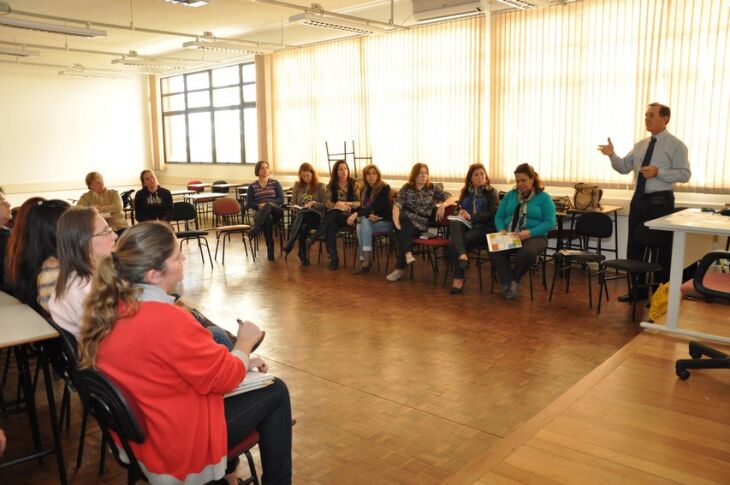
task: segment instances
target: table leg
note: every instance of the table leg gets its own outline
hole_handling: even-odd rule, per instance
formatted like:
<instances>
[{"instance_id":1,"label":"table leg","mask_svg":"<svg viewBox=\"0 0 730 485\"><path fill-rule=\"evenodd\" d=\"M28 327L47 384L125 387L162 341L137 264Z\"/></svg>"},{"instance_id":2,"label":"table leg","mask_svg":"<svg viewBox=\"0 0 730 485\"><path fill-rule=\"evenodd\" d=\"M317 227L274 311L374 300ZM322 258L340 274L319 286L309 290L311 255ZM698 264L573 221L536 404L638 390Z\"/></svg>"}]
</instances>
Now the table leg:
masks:
<instances>
[{"instance_id":1,"label":"table leg","mask_svg":"<svg viewBox=\"0 0 730 485\"><path fill-rule=\"evenodd\" d=\"M28 414L33 438L37 451L41 451L42 447L34 393L30 375L30 371L28 362L28 358L25 345L19 345L14 348L15 350L18 369L18 376L26 402L26 406Z\"/></svg>"},{"instance_id":2,"label":"table leg","mask_svg":"<svg viewBox=\"0 0 730 485\"><path fill-rule=\"evenodd\" d=\"M61 485L66 485L67 481L65 467L58 423L55 405L55 401L53 392L51 375L49 370L48 361L43 345L41 343L39 354L39 364L42 365L47 396L54 443L54 447L57 463L60 481Z\"/></svg>"},{"instance_id":3,"label":"table leg","mask_svg":"<svg viewBox=\"0 0 730 485\"><path fill-rule=\"evenodd\" d=\"M670 283L668 298L668 305L666 326L670 329L677 329L678 327L680 300L681 302L681 293L680 289L682 284L683 267L686 237L686 233L682 231L674 231L673 236L672 257L670 271Z\"/></svg>"}]
</instances>

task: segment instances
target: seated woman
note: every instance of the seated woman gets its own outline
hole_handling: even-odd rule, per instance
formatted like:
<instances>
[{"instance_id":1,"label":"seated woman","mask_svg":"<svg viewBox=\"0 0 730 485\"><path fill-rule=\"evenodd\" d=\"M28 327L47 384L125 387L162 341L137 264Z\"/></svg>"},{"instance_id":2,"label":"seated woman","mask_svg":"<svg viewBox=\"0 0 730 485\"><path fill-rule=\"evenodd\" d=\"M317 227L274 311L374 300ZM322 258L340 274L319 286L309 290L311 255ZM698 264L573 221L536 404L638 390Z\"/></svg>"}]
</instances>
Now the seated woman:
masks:
<instances>
[{"instance_id":1,"label":"seated woman","mask_svg":"<svg viewBox=\"0 0 730 485\"><path fill-rule=\"evenodd\" d=\"M456 199L442 189L430 182L427 164L417 163L411 169L408 181L399 192L392 212L394 225L396 230L395 236L398 243L396 269L387 276L388 281L395 282L401 279L406 267L415 261L412 251L412 241L422 233L428 231L428 222L436 208L436 220L443 220L446 208L456 204Z\"/></svg>"},{"instance_id":2,"label":"seated woman","mask_svg":"<svg viewBox=\"0 0 730 485\"><path fill-rule=\"evenodd\" d=\"M116 190L106 188L101 174L97 172L91 172L86 175L85 181L89 191L83 194L79 200L76 206L85 207L93 207L106 219L112 229L119 235L128 225L124 215L122 199Z\"/></svg>"},{"instance_id":3,"label":"seated woman","mask_svg":"<svg viewBox=\"0 0 730 485\"><path fill-rule=\"evenodd\" d=\"M273 236L273 225L282 219L283 211L281 207L284 203L284 197L283 190L279 182L270 178L270 171L268 161L259 161L255 166L255 175L259 178L249 186L247 193L247 206L254 209L254 227L252 231L254 235L262 230L265 237L267 249L267 260L274 261L275 246Z\"/></svg>"},{"instance_id":4,"label":"seated woman","mask_svg":"<svg viewBox=\"0 0 730 485\"><path fill-rule=\"evenodd\" d=\"M354 273L367 273L372 265L373 235L377 233L389 233L393 230L392 215L392 207L390 197L391 187L383 181L381 173L376 165L370 164L363 168L364 189L361 193L359 208L353 209L353 213L348 217L347 224L354 225L357 221L357 233L360 257L360 266L355 269Z\"/></svg>"},{"instance_id":5,"label":"seated woman","mask_svg":"<svg viewBox=\"0 0 730 485\"><path fill-rule=\"evenodd\" d=\"M295 184L292 190L291 205L300 207L300 209L292 209L296 215L291 227L288 240L284 248L287 257L292 250L297 238L299 241L299 257L303 266L309 265L309 253L306 246L306 239L309 229L316 228L320 223L325 210L325 185L318 181L314 167L308 163L303 163L298 170L299 179Z\"/></svg>"},{"instance_id":6,"label":"seated woman","mask_svg":"<svg viewBox=\"0 0 730 485\"><path fill-rule=\"evenodd\" d=\"M143 170L140 174L140 180L142 184L142 188L136 192L134 200L135 213L135 217L138 222L159 220L168 222L172 219L173 213L173 200L170 191L161 187L154 173L150 170Z\"/></svg>"},{"instance_id":7,"label":"seated woman","mask_svg":"<svg viewBox=\"0 0 730 485\"><path fill-rule=\"evenodd\" d=\"M521 277L527 272L536 259L537 255L547 248L547 233L554 227L556 220L555 207L551 197L545 191L538 174L530 164L522 163L514 170L516 187L506 194L499 207L495 217L496 230L502 233L512 232L517 233L522 243L522 248L491 253L490 257L497 273L505 298L514 299L518 298ZM513 252L517 255L514 269L511 265L510 256Z\"/></svg>"},{"instance_id":8,"label":"seated woman","mask_svg":"<svg viewBox=\"0 0 730 485\"><path fill-rule=\"evenodd\" d=\"M470 165L460 196L458 216L470 223L471 227L461 221L455 220L450 221L450 238L449 243L454 265L454 278L451 290L451 295L461 293L464 285L464 271L469 265L468 250L479 246L486 247L486 234L495 232L494 219L499 204L498 191L491 186L484 166L480 163Z\"/></svg>"},{"instance_id":9,"label":"seated woman","mask_svg":"<svg viewBox=\"0 0 730 485\"><path fill-rule=\"evenodd\" d=\"M349 167L345 160L339 160L333 165L330 181L327 187L326 207L327 211L318 229L307 241L308 248L324 234L328 253L330 257L330 270L337 270L339 266L339 260L337 250L337 233L339 228L347 226L347 220L353 209L359 207L360 187L356 180L350 176Z\"/></svg>"},{"instance_id":10,"label":"seated woman","mask_svg":"<svg viewBox=\"0 0 730 485\"><path fill-rule=\"evenodd\" d=\"M8 243L6 265L6 284L11 290L14 296L24 303L35 307L39 305L47 311L47 301L55 284L58 272L58 262L56 258L56 224L59 218L68 208L69 204L62 200L45 200L35 196L24 203L18 212L15 225Z\"/></svg>"},{"instance_id":11,"label":"seated woman","mask_svg":"<svg viewBox=\"0 0 730 485\"><path fill-rule=\"evenodd\" d=\"M73 208L65 212L57 222L57 257L59 271L47 305L48 310L55 323L78 339L83 314L84 302L91 290L91 278L98 261L109 256L114 248L117 235L94 208ZM224 329L216 326L200 315L192 313L211 333L215 342L226 346L229 350L234 346ZM175 303L193 313L197 311L186 306L182 301L179 300Z\"/></svg>"},{"instance_id":12,"label":"seated woman","mask_svg":"<svg viewBox=\"0 0 730 485\"><path fill-rule=\"evenodd\" d=\"M143 444L130 443L150 483L199 483L226 478L233 481L236 462L227 462L227 450L255 429L260 433L259 446L263 468L262 483L291 484L291 408L287 386L278 378L268 387L224 398L224 394L233 390L243 379L249 369L256 368L265 373L268 365L260 358L250 356L251 350L264 335L254 323L246 322L240 325L236 344L231 352L211 340L208 334L189 313L173 304L173 298L169 295L183 278L183 257L171 226L157 222L147 222L131 227L118 239L116 252L98 263L92 281L92 290L85 309L79 344L81 367L97 367L128 390L146 421L147 436Z\"/></svg>"},{"instance_id":13,"label":"seated woman","mask_svg":"<svg viewBox=\"0 0 730 485\"><path fill-rule=\"evenodd\" d=\"M117 235L94 208L73 208L65 212L58 221L57 248L59 267L58 277L48 303L48 309L54 322L78 339L83 315L84 302L91 289L91 277L97 262L110 255L114 247Z\"/></svg>"}]
</instances>

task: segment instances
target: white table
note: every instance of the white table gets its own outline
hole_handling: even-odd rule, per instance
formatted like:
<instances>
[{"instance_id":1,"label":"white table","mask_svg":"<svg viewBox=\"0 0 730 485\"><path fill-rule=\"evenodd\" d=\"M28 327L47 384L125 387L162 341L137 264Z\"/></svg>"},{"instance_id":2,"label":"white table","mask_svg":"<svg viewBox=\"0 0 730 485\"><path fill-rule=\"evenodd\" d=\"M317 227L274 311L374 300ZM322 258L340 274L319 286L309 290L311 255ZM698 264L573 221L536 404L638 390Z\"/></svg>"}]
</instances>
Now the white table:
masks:
<instances>
[{"instance_id":1,"label":"white table","mask_svg":"<svg viewBox=\"0 0 730 485\"><path fill-rule=\"evenodd\" d=\"M2 291L0 291L0 308L3 308L7 306L16 305L21 305L22 303L14 297Z\"/></svg>"},{"instance_id":2,"label":"white table","mask_svg":"<svg viewBox=\"0 0 730 485\"><path fill-rule=\"evenodd\" d=\"M16 355L18 374L30 421L31 432L36 449L35 453L6 462L0 462L0 469L20 463L40 458L51 453L56 454L60 484L65 485L67 481L51 379L45 347L42 343L59 337L59 333L42 317L30 307L24 304L11 303L0 308L0 349L12 348ZM39 361L43 371L49 410L54 446L43 451L33 388L26 346L34 343L38 345Z\"/></svg>"},{"instance_id":3,"label":"white table","mask_svg":"<svg viewBox=\"0 0 730 485\"><path fill-rule=\"evenodd\" d=\"M687 209L645 223L650 229L673 231L673 241L666 325L660 325L647 322L641 322L642 327L730 344L730 338L726 337L683 329L679 327L679 312L681 297L680 289L682 282L687 233L692 233L714 235L730 235L730 217L717 214L701 212L700 209ZM718 305L718 320L725 320L725 322L717 322L721 325L730 326L730 313L725 306Z\"/></svg>"}]
</instances>

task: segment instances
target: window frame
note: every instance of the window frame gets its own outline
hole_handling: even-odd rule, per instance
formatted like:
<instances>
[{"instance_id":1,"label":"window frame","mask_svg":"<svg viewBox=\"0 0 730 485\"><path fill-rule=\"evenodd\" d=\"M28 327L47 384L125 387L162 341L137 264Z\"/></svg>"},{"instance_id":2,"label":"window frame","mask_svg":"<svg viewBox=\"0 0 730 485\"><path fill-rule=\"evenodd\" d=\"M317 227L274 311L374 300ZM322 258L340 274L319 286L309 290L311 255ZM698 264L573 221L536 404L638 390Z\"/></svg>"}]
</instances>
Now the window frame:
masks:
<instances>
[{"instance_id":1,"label":"window frame","mask_svg":"<svg viewBox=\"0 0 730 485\"><path fill-rule=\"evenodd\" d=\"M208 165L212 164L221 165L252 165L256 163L257 159L249 161L246 158L246 131L244 114L246 110L257 109L257 100L249 101L244 101L244 88L250 86L256 86L256 77L254 73L253 81L244 81L244 72L245 66L255 66L255 61L250 61L237 64L166 76L159 79L160 99L160 109L163 135L162 144L164 160L165 164L197 164ZM215 121L215 112L232 111L238 109L239 123L240 155L239 161L219 161L217 153ZM191 161L190 126L190 114L209 113L210 125L211 161ZM185 160L170 160L168 150L166 122L167 117L184 115L185 131ZM238 104L215 107L213 103L213 94L215 90L238 87L239 99ZM213 86L213 70L237 66L238 82L219 86ZM208 106L189 108L188 103L188 98L191 93L204 93L208 91ZM188 89L188 77L207 73L208 87L204 88ZM183 95L184 109L165 111L165 102L167 98ZM165 92L164 84L167 79L182 76L182 90Z\"/></svg>"}]
</instances>

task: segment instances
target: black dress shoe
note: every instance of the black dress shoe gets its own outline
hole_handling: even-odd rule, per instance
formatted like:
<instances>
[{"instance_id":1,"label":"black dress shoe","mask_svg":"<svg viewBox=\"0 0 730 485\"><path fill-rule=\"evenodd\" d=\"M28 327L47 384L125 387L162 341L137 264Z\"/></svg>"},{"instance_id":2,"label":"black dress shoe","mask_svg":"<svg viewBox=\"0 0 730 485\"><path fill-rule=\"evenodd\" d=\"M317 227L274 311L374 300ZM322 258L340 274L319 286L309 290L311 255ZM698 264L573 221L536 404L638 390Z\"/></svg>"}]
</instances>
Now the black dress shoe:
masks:
<instances>
[{"instance_id":1,"label":"black dress shoe","mask_svg":"<svg viewBox=\"0 0 730 485\"><path fill-rule=\"evenodd\" d=\"M451 287L450 292L451 295L461 294L463 291L463 286L459 288L453 287Z\"/></svg>"},{"instance_id":2,"label":"black dress shoe","mask_svg":"<svg viewBox=\"0 0 730 485\"><path fill-rule=\"evenodd\" d=\"M633 302L633 296L629 293L624 294L618 297L618 301L624 303L628 303ZM635 294L637 299L640 301L641 300L646 300L648 297L648 292L646 291L640 291Z\"/></svg>"},{"instance_id":3,"label":"black dress shoe","mask_svg":"<svg viewBox=\"0 0 730 485\"><path fill-rule=\"evenodd\" d=\"M293 250L294 244L291 244L287 243L284 247L283 249L285 257L285 260L287 260L288 256L291 252Z\"/></svg>"},{"instance_id":4,"label":"black dress shoe","mask_svg":"<svg viewBox=\"0 0 730 485\"><path fill-rule=\"evenodd\" d=\"M305 259L301 260L301 265L304 266L308 266L310 265L310 261L308 259Z\"/></svg>"},{"instance_id":5,"label":"black dress shoe","mask_svg":"<svg viewBox=\"0 0 730 485\"><path fill-rule=\"evenodd\" d=\"M468 259L466 260L459 260L459 265L460 269L464 270L468 269L470 265L470 261Z\"/></svg>"},{"instance_id":6,"label":"black dress shoe","mask_svg":"<svg viewBox=\"0 0 730 485\"><path fill-rule=\"evenodd\" d=\"M332 260L330 263L329 268L331 271L335 271L338 270L339 266L339 260Z\"/></svg>"}]
</instances>

